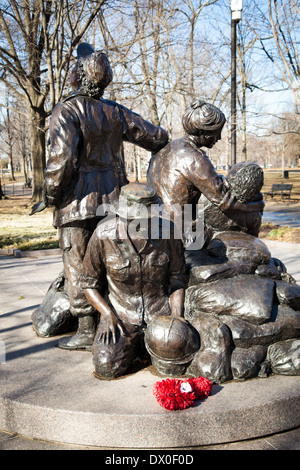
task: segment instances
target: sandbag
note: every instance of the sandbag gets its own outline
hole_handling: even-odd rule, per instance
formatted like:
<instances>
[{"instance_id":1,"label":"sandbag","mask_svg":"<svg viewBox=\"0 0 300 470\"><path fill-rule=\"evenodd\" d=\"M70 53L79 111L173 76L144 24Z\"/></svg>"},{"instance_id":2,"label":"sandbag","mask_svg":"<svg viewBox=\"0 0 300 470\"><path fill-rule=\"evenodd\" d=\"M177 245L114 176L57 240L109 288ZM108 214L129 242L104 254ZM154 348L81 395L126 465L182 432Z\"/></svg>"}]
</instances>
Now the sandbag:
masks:
<instances>
[{"instance_id":1,"label":"sandbag","mask_svg":"<svg viewBox=\"0 0 300 470\"><path fill-rule=\"evenodd\" d=\"M268 264L259 265L256 269L254 274L264 277L273 278L271 279L281 280L282 278L282 272L280 272L278 268L272 263L272 258Z\"/></svg>"},{"instance_id":2,"label":"sandbag","mask_svg":"<svg viewBox=\"0 0 300 470\"><path fill-rule=\"evenodd\" d=\"M189 375L196 377L203 376L216 383L221 383L232 379L232 376L230 362L232 346L230 329L216 317L214 316L202 314L198 316L193 325L200 335L200 348L194 357L186 372Z\"/></svg>"},{"instance_id":3,"label":"sandbag","mask_svg":"<svg viewBox=\"0 0 300 470\"><path fill-rule=\"evenodd\" d=\"M189 281L189 285L196 285L201 282L210 282L218 280L233 277L242 274L254 274L256 265L246 262L241 262L232 260L234 261L226 261L222 263L210 264L211 265L198 266L191 268L190 273Z\"/></svg>"},{"instance_id":4,"label":"sandbag","mask_svg":"<svg viewBox=\"0 0 300 470\"><path fill-rule=\"evenodd\" d=\"M286 305L294 309L295 310L300 310L300 286L296 284L283 282L284 281L276 281L276 294L278 299L281 304Z\"/></svg>"},{"instance_id":5,"label":"sandbag","mask_svg":"<svg viewBox=\"0 0 300 470\"><path fill-rule=\"evenodd\" d=\"M269 346L267 354L267 361L270 363L272 372L276 374L283 375L300 375L300 339L290 339L288 340L279 342Z\"/></svg>"},{"instance_id":6,"label":"sandbag","mask_svg":"<svg viewBox=\"0 0 300 470\"><path fill-rule=\"evenodd\" d=\"M240 348L248 348L254 345L263 345L267 346L272 343L287 339L300 337L300 312L297 312L287 306L274 304L272 311L270 321L261 325L255 325L233 316L221 316L220 318L230 329L234 346Z\"/></svg>"},{"instance_id":7,"label":"sandbag","mask_svg":"<svg viewBox=\"0 0 300 470\"><path fill-rule=\"evenodd\" d=\"M231 260L245 261L255 265L268 264L271 258L271 253L265 244L258 238L243 232L229 231L224 231L216 234L208 245L207 249L210 255L218 257L222 257Z\"/></svg>"},{"instance_id":8,"label":"sandbag","mask_svg":"<svg viewBox=\"0 0 300 470\"><path fill-rule=\"evenodd\" d=\"M186 291L185 310L185 317L192 322L201 313L207 313L217 315L233 315L254 324L261 324L267 322L270 318L273 304L274 292L274 281L271 279L245 275L189 287Z\"/></svg>"},{"instance_id":9,"label":"sandbag","mask_svg":"<svg viewBox=\"0 0 300 470\"><path fill-rule=\"evenodd\" d=\"M37 335L43 337L51 337L64 334L78 330L77 329L78 323L78 319L71 314L70 309L70 304L69 299L64 289L65 280L62 272L60 275L52 282L40 306L33 311L31 318L32 322L32 326Z\"/></svg>"},{"instance_id":10,"label":"sandbag","mask_svg":"<svg viewBox=\"0 0 300 470\"><path fill-rule=\"evenodd\" d=\"M239 380L244 380L252 378L257 377L261 369L261 365L266 357L267 351L267 346L256 345L247 349L239 348L234 349L231 356L231 366L233 378Z\"/></svg>"}]
</instances>

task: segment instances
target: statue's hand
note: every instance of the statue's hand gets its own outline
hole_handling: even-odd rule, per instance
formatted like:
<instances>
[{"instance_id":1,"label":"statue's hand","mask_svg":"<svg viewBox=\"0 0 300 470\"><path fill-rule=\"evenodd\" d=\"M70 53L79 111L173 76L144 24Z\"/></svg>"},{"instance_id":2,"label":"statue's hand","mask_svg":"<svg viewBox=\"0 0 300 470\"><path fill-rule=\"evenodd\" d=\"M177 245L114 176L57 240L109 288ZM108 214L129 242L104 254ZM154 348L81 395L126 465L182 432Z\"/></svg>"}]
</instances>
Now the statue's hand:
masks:
<instances>
[{"instance_id":1,"label":"statue's hand","mask_svg":"<svg viewBox=\"0 0 300 470\"><path fill-rule=\"evenodd\" d=\"M38 203L37 203L32 206L30 214L29 214L30 216L38 212L40 212L44 210L47 206L45 202L43 201Z\"/></svg>"},{"instance_id":2,"label":"statue's hand","mask_svg":"<svg viewBox=\"0 0 300 470\"><path fill-rule=\"evenodd\" d=\"M122 336L125 336L127 332L123 324L112 311L108 314L101 316L101 320L98 329L98 333L97 335L100 343L107 344L113 343L113 344L117 343L118 333Z\"/></svg>"},{"instance_id":3,"label":"statue's hand","mask_svg":"<svg viewBox=\"0 0 300 470\"><path fill-rule=\"evenodd\" d=\"M224 185L227 190L230 189L230 185L228 180L224 175L220 174L218 175L221 180L223 185Z\"/></svg>"}]
</instances>

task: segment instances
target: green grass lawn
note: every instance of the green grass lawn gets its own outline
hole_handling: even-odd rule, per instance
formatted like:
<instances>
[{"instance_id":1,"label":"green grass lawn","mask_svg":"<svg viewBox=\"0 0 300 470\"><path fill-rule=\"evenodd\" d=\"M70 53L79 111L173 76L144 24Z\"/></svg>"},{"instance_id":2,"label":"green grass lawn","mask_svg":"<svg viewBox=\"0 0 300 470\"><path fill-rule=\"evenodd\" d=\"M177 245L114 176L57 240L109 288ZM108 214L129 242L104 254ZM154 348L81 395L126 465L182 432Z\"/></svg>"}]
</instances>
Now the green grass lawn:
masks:
<instances>
[{"instance_id":1,"label":"green grass lawn","mask_svg":"<svg viewBox=\"0 0 300 470\"><path fill-rule=\"evenodd\" d=\"M56 248L58 247L58 240L57 231L52 225L52 209L48 209L32 216L28 216L31 210L31 202L30 198L18 197L8 197L10 198L0 200L0 248L7 249L34 250Z\"/></svg>"}]
</instances>

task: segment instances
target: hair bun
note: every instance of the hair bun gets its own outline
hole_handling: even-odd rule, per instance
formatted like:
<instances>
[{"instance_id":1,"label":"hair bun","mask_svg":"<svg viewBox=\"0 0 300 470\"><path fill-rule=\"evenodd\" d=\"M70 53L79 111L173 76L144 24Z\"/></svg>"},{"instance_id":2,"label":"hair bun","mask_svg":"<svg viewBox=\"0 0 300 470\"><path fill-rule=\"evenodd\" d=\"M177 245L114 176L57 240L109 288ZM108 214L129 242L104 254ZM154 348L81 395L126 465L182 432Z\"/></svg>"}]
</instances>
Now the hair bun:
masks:
<instances>
[{"instance_id":1,"label":"hair bun","mask_svg":"<svg viewBox=\"0 0 300 470\"><path fill-rule=\"evenodd\" d=\"M198 135L200 131L208 131L213 132L218 131L222 129L226 121L226 119L222 111L215 106L208 103L203 100L194 100L188 107L185 112L182 119L183 128L187 134Z\"/></svg>"},{"instance_id":2,"label":"hair bun","mask_svg":"<svg viewBox=\"0 0 300 470\"><path fill-rule=\"evenodd\" d=\"M203 100L196 100L194 101L190 104L190 106L191 108L196 109L201 107L207 103Z\"/></svg>"}]
</instances>

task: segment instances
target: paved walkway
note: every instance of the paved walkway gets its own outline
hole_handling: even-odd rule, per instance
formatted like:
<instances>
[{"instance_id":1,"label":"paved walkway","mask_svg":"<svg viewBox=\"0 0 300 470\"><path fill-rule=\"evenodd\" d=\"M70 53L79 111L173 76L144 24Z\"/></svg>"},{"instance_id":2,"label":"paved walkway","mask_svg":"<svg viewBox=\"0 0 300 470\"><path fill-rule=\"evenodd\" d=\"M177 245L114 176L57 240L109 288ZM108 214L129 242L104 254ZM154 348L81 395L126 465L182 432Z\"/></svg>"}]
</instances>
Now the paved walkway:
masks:
<instances>
[{"instance_id":1,"label":"paved walkway","mask_svg":"<svg viewBox=\"0 0 300 470\"><path fill-rule=\"evenodd\" d=\"M299 202L284 201L266 200L265 205L262 222L266 223L270 222L281 226L300 227L300 206Z\"/></svg>"},{"instance_id":2,"label":"paved walkway","mask_svg":"<svg viewBox=\"0 0 300 470\"><path fill-rule=\"evenodd\" d=\"M178 436L173 435L174 429L187 431L186 427L191 426L187 440L179 440L178 449L189 449L188 442L192 442L196 449L207 450L249 450L300 449L300 428L293 429L296 424L281 429L292 429L286 432L276 432L270 436L266 428L261 435L259 428L256 435L268 436L249 440L251 432L246 441L208 445L204 443L197 446L192 426L203 412L212 418L212 413L221 413L214 417L225 432L237 431L239 427L245 434L247 426L258 428L265 423L260 422L261 413L258 402L255 422L251 422L246 406L239 404L240 409L235 409L231 394L236 392L235 384L225 384L221 393L217 392L197 408L186 410L189 417L188 422L184 419L185 414L167 414L154 403L148 404L151 393L150 385L153 380L148 372L139 377L130 376L126 381L102 382L92 377L92 365L88 353L62 351L54 347L57 338L42 339L35 336L31 327L30 317L33 310L42 300L51 282L61 270L62 266L60 255L38 258L24 258L0 257L1 338L6 338L7 356L7 364L0 364L0 390L3 396L10 400L11 409L7 409L9 423L14 417L14 430L28 430L18 433L35 438L22 437L14 432L7 433L7 427L1 426L5 432L0 432L0 449L7 450L31 449L35 450L78 449L113 449L114 445L85 445L62 444L63 440L54 436L64 435L67 421L63 422L59 419L60 414L66 420L72 413L82 417L85 400L89 401L92 412L99 409L100 403L106 400L112 407L112 401L116 408L111 410L115 417L120 413L125 413L121 403L128 400L129 404L125 409L131 419L135 419L134 414L138 406L147 414L147 407L150 408L150 421L154 417L159 428L160 420L166 420L166 426L170 434L169 444L164 447L168 449ZM263 400L267 401L277 391L288 400L289 391L296 396L299 391L299 378L277 376L273 379L255 379L238 385L238 395L248 402L247 392L258 393L271 387L272 391L267 390ZM300 245L272 242L266 241L273 255L285 262L289 272L300 284ZM127 424L127 438L116 436L117 447L130 448L130 434L138 436L141 432L139 425L142 414L133 425ZM284 413L288 408L276 414L268 404L269 409L268 422L271 430L274 419L278 419L278 423L285 419ZM54 434L47 439L37 438L42 427L42 435L47 435L47 424L54 429ZM232 406L230 413L231 419L226 418L222 424L222 406L227 409ZM44 423L44 416L42 407L46 404L48 408L47 415L48 423ZM126 424L120 414L117 422L124 431ZM109 392L109 398L98 390L101 382L101 387ZM85 396L85 382L90 380L89 393ZM40 407L33 419L29 419L36 406ZM76 396L75 408L67 409ZM138 398L131 403L132 396L135 392ZM145 392L143 398L138 397L140 390ZM55 360L51 365L50 350ZM113 431L118 433L118 425ZM123 440L128 445L120 445ZM250 399L248 406L253 406ZM54 411L53 417L51 413L52 406ZM145 435L143 443L148 439ZM287 389L283 391L284 383ZM13 410L13 405L18 407ZM28 418L30 423L27 427Z\"/></svg>"}]
</instances>

